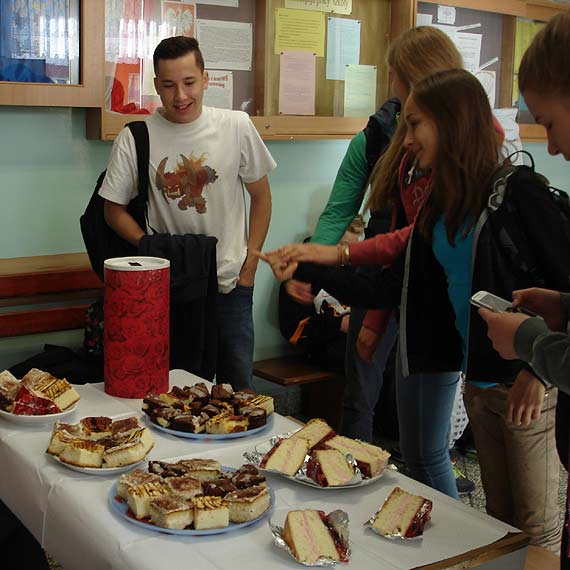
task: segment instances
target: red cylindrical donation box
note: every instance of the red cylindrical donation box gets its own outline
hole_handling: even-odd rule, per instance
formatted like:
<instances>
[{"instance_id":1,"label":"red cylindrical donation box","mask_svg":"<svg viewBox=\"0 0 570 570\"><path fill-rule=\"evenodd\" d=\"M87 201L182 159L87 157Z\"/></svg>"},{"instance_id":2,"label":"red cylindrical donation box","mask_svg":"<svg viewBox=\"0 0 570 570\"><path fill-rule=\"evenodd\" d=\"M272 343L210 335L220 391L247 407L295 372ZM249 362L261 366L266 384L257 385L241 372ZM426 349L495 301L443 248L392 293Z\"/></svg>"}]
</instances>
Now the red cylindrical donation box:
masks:
<instances>
[{"instance_id":1,"label":"red cylindrical donation box","mask_svg":"<svg viewBox=\"0 0 570 570\"><path fill-rule=\"evenodd\" d=\"M125 257L108 259L104 263L105 296L104 301L104 390L110 395L126 398L142 398L149 392L161 393L169 390L169 314L170 292L170 261L152 257Z\"/></svg>"}]
</instances>

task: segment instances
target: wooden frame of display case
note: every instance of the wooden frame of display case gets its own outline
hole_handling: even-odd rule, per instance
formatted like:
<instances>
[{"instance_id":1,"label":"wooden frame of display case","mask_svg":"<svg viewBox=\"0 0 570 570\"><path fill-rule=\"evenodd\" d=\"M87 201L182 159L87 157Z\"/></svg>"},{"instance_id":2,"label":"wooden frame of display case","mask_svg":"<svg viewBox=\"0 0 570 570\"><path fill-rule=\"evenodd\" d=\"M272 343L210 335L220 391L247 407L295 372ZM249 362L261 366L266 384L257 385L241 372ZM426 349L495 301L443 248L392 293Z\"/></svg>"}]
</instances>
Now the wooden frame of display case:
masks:
<instances>
[{"instance_id":1,"label":"wooden frame of display case","mask_svg":"<svg viewBox=\"0 0 570 570\"><path fill-rule=\"evenodd\" d=\"M285 140L351 138L366 125L367 117L317 116L282 116L265 110L276 110L276 89L278 74L278 60L272 49L273 21L271 17L274 8L284 6L284 0L256 0L255 51L255 97L257 104L263 108L264 113L252 117L252 121L264 139ZM512 98L512 80L514 64L514 41L516 17L547 21L554 15L570 6L544 0L443 0L422 0L431 4L444 4L456 7L502 14L504 18L501 58L504 71L499 90L499 106L510 106ZM377 5L389 5L389 19L383 19L375 30L377 36L384 39L384 52L390 40L414 25L417 11L417 0L375 0ZM87 136L91 139L113 140L128 121L134 120L134 116L108 112L100 103L104 100L103 83L101 79L99 93L99 108L87 110ZM521 123L520 128L521 138L526 141L543 141L547 138L541 125ZM103 67L104 26L100 25L99 32L101 36L96 43L100 53L99 66ZM379 99L388 95L387 76L378 79ZM91 0L99 12L95 19L104 23L104 0ZM328 85L323 88L330 97L332 87ZM325 62L319 61L316 67L323 66ZM369 3L374 0L362 0Z\"/></svg>"},{"instance_id":2,"label":"wooden frame of display case","mask_svg":"<svg viewBox=\"0 0 570 570\"><path fill-rule=\"evenodd\" d=\"M103 69L101 56L104 52L104 19L100 17L104 9L105 0L80 0L80 83L72 85L62 84L49 84L14 82L0 82L0 105L37 106L78 107L101 107L103 83Z\"/></svg>"}]
</instances>

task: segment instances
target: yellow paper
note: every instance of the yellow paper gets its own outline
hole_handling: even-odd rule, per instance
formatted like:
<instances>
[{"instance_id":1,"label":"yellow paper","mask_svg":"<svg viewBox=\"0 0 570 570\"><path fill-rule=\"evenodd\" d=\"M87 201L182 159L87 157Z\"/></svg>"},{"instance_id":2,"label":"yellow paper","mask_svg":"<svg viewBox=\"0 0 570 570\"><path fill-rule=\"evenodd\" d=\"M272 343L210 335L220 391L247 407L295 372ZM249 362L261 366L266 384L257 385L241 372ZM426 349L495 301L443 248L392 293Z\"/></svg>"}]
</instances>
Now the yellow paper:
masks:
<instances>
[{"instance_id":1,"label":"yellow paper","mask_svg":"<svg viewBox=\"0 0 570 570\"><path fill-rule=\"evenodd\" d=\"M518 79L518 70L524 53L531 43L535 36L546 24L541 22L536 22L529 20L517 18L516 22L515 37L514 66L513 91L513 102L517 102L519 98Z\"/></svg>"},{"instance_id":2,"label":"yellow paper","mask_svg":"<svg viewBox=\"0 0 570 570\"><path fill-rule=\"evenodd\" d=\"M275 53L279 54L284 51L304 51L313 53L319 57L324 57L325 49L325 20L323 12L317 12L279 8L276 12L275 47Z\"/></svg>"},{"instance_id":3,"label":"yellow paper","mask_svg":"<svg viewBox=\"0 0 570 570\"><path fill-rule=\"evenodd\" d=\"M343 14L349 15L352 14L352 0L286 0L285 4L286 8L319 11L328 13Z\"/></svg>"}]
</instances>

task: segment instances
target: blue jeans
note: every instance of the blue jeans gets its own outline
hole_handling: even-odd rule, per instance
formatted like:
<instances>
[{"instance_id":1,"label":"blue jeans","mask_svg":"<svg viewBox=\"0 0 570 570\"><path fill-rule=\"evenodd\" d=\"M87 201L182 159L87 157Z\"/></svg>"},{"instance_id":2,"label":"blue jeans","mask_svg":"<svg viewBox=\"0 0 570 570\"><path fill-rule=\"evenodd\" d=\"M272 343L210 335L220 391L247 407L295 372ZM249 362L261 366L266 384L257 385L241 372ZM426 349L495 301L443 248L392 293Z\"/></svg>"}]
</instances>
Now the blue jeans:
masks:
<instances>
[{"instance_id":1,"label":"blue jeans","mask_svg":"<svg viewBox=\"0 0 570 570\"><path fill-rule=\"evenodd\" d=\"M236 391L247 388L252 388L252 376L254 337L252 309L253 309L253 286L236 285L235 289L226 294L219 293L217 301L218 305L218 349L216 375L216 383L230 383Z\"/></svg>"},{"instance_id":2,"label":"blue jeans","mask_svg":"<svg viewBox=\"0 0 570 570\"><path fill-rule=\"evenodd\" d=\"M459 379L459 372L425 373L416 373L402 379L401 370L401 358L398 352L396 367L396 392L400 439L400 450L406 465L413 478L437 490L454 498L458 498L457 487L450 459L448 445L451 414Z\"/></svg>"},{"instance_id":3,"label":"blue jeans","mask_svg":"<svg viewBox=\"0 0 570 570\"><path fill-rule=\"evenodd\" d=\"M345 374L346 380L343 402L343 413L341 433L349 437L373 442L374 411L379 399L383 383L383 376L387 361L398 334L396 319L392 317L389 322L371 362L363 361L357 353L357 341L366 310L352 308L350 317L346 348Z\"/></svg>"}]
</instances>

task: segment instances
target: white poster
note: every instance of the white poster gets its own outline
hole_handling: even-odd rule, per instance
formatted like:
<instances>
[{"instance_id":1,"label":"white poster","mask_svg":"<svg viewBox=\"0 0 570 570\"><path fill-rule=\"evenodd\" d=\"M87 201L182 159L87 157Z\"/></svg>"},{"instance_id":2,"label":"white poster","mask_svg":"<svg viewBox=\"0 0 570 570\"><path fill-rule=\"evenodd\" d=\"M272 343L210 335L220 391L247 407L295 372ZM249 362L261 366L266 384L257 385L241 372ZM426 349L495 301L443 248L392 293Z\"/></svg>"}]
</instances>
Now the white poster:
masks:
<instances>
[{"instance_id":1,"label":"white poster","mask_svg":"<svg viewBox=\"0 0 570 570\"><path fill-rule=\"evenodd\" d=\"M205 60L206 68L221 69L241 70L252 71L252 23L246 23L226 21L197 19L197 38Z\"/></svg>"},{"instance_id":2,"label":"white poster","mask_svg":"<svg viewBox=\"0 0 570 570\"><path fill-rule=\"evenodd\" d=\"M344 116L349 117L368 117L376 111L376 97L377 67L368 65L347 65L345 72Z\"/></svg>"},{"instance_id":3,"label":"white poster","mask_svg":"<svg viewBox=\"0 0 570 570\"><path fill-rule=\"evenodd\" d=\"M490 102L491 108L495 108L496 80L496 72L489 70L481 70L474 72L474 74L480 82L485 90Z\"/></svg>"},{"instance_id":4,"label":"white poster","mask_svg":"<svg viewBox=\"0 0 570 570\"><path fill-rule=\"evenodd\" d=\"M417 13L416 16L416 25L417 27L422 26L428 26L432 25L433 21L433 18L431 14L425 14Z\"/></svg>"},{"instance_id":5,"label":"white poster","mask_svg":"<svg viewBox=\"0 0 570 570\"><path fill-rule=\"evenodd\" d=\"M326 79L331 80L344 80L345 74L345 66L349 64L358 64L360 61L360 51L361 21L352 19L327 17L328 24L327 41L326 74Z\"/></svg>"},{"instance_id":6,"label":"white poster","mask_svg":"<svg viewBox=\"0 0 570 570\"><path fill-rule=\"evenodd\" d=\"M456 11L455 7L447 6L443 5L439 5L437 12L437 22L444 24L455 25L456 17Z\"/></svg>"},{"instance_id":7,"label":"white poster","mask_svg":"<svg viewBox=\"0 0 570 570\"><path fill-rule=\"evenodd\" d=\"M218 108L231 110L233 107L233 73L230 71L208 70L209 82L207 90L204 93L204 105Z\"/></svg>"},{"instance_id":8,"label":"white poster","mask_svg":"<svg viewBox=\"0 0 570 570\"><path fill-rule=\"evenodd\" d=\"M204 4L221 6L230 7L239 7L239 0L195 0L196 5L197 4Z\"/></svg>"},{"instance_id":9,"label":"white poster","mask_svg":"<svg viewBox=\"0 0 570 570\"><path fill-rule=\"evenodd\" d=\"M480 61L482 38L482 34L475 34L467 32L458 31L456 34L456 39L455 44L463 59L464 68L472 72L479 69Z\"/></svg>"}]
</instances>

